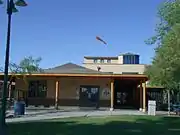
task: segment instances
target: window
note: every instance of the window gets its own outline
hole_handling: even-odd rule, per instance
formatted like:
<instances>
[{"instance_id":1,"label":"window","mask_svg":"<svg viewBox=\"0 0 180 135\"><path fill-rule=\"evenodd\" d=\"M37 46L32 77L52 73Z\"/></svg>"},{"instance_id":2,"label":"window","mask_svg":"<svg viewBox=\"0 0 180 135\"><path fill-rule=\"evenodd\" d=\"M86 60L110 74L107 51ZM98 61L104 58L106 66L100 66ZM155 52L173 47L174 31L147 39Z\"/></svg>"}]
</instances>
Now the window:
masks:
<instances>
[{"instance_id":1,"label":"window","mask_svg":"<svg viewBox=\"0 0 180 135\"><path fill-rule=\"evenodd\" d=\"M30 81L29 84L29 92L28 90L29 94L28 92L28 97L46 97L47 93L47 81L43 80L39 81Z\"/></svg>"},{"instance_id":2,"label":"window","mask_svg":"<svg viewBox=\"0 0 180 135\"><path fill-rule=\"evenodd\" d=\"M130 64L130 59L129 55L124 55L123 58L123 64Z\"/></svg>"},{"instance_id":3,"label":"window","mask_svg":"<svg viewBox=\"0 0 180 135\"><path fill-rule=\"evenodd\" d=\"M139 64L139 55L136 55L135 58L135 64Z\"/></svg>"},{"instance_id":4,"label":"window","mask_svg":"<svg viewBox=\"0 0 180 135\"><path fill-rule=\"evenodd\" d=\"M97 63L99 61L96 59L94 59L94 63Z\"/></svg>"},{"instance_id":5,"label":"window","mask_svg":"<svg viewBox=\"0 0 180 135\"><path fill-rule=\"evenodd\" d=\"M131 55L127 55L127 61L128 63L126 64L131 64Z\"/></svg>"},{"instance_id":6,"label":"window","mask_svg":"<svg viewBox=\"0 0 180 135\"><path fill-rule=\"evenodd\" d=\"M127 58L125 54L123 57L123 64L127 64Z\"/></svg>"},{"instance_id":7,"label":"window","mask_svg":"<svg viewBox=\"0 0 180 135\"><path fill-rule=\"evenodd\" d=\"M107 63L111 63L111 59L107 59Z\"/></svg>"},{"instance_id":8,"label":"window","mask_svg":"<svg viewBox=\"0 0 180 135\"><path fill-rule=\"evenodd\" d=\"M101 59L100 62L103 63L104 63L104 59Z\"/></svg>"},{"instance_id":9,"label":"window","mask_svg":"<svg viewBox=\"0 0 180 135\"><path fill-rule=\"evenodd\" d=\"M131 61L130 59L130 64L134 64L134 55L131 55L130 57Z\"/></svg>"},{"instance_id":10,"label":"window","mask_svg":"<svg viewBox=\"0 0 180 135\"><path fill-rule=\"evenodd\" d=\"M133 55L124 55L123 58L123 64L139 64L139 56Z\"/></svg>"}]
</instances>

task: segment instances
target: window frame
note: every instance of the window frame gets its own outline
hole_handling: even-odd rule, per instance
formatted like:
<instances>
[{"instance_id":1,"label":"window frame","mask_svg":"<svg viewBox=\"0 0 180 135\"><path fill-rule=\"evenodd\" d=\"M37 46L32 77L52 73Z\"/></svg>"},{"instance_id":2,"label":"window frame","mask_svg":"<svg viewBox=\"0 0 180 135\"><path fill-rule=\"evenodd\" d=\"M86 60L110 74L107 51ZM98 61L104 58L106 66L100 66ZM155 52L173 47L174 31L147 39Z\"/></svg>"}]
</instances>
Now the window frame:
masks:
<instances>
[{"instance_id":1,"label":"window frame","mask_svg":"<svg viewBox=\"0 0 180 135\"><path fill-rule=\"evenodd\" d=\"M47 80L30 80L28 84L29 85L28 88L28 97L31 98L46 98L47 96ZM43 86L43 90L41 89Z\"/></svg>"},{"instance_id":2,"label":"window frame","mask_svg":"<svg viewBox=\"0 0 180 135\"><path fill-rule=\"evenodd\" d=\"M95 63L98 63L98 59L93 59L94 64Z\"/></svg>"},{"instance_id":3,"label":"window frame","mask_svg":"<svg viewBox=\"0 0 180 135\"><path fill-rule=\"evenodd\" d=\"M111 59L107 59L107 63L111 63Z\"/></svg>"},{"instance_id":4,"label":"window frame","mask_svg":"<svg viewBox=\"0 0 180 135\"><path fill-rule=\"evenodd\" d=\"M104 59L100 59L100 63L104 63Z\"/></svg>"}]
</instances>

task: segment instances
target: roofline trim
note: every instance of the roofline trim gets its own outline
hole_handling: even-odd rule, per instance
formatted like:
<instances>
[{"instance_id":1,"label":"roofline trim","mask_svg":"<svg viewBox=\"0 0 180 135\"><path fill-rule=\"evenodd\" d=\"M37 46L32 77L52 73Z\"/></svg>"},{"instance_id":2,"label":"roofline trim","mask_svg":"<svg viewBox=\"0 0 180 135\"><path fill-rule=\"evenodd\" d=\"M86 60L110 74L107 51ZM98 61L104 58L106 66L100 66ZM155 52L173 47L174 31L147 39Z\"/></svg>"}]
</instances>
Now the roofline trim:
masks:
<instances>
[{"instance_id":1,"label":"roofline trim","mask_svg":"<svg viewBox=\"0 0 180 135\"><path fill-rule=\"evenodd\" d=\"M148 80L148 77L147 76L142 74L143 75L138 74L140 75L135 74L137 75L125 74L127 75L123 74L103 74L99 73L95 74L52 74L48 73L50 74L46 73L40 74L41 73L37 74L39 73L35 73L33 74L24 74L27 76L44 76L51 77L49 76L56 77L108 77L113 78L111 77L116 78L121 78L119 77L126 78L141 78L147 80ZM24 76L21 74L15 74L17 76ZM2 76L4 75L0 73L0 76ZM9 75L13 75L14 74L9 74Z\"/></svg>"},{"instance_id":2,"label":"roofline trim","mask_svg":"<svg viewBox=\"0 0 180 135\"><path fill-rule=\"evenodd\" d=\"M109 56L84 56L84 58L89 59L104 59L102 58L107 59L118 59L118 57L113 56L115 57L111 56L107 57Z\"/></svg>"},{"instance_id":3,"label":"roofline trim","mask_svg":"<svg viewBox=\"0 0 180 135\"><path fill-rule=\"evenodd\" d=\"M114 63L94 63L90 62L92 63L88 62L84 62L81 64L89 64L93 65L91 64L96 65L133 65L131 66L138 65L142 65L146 66L146 64L128 64Z\"/></svg>"}]
</instances>

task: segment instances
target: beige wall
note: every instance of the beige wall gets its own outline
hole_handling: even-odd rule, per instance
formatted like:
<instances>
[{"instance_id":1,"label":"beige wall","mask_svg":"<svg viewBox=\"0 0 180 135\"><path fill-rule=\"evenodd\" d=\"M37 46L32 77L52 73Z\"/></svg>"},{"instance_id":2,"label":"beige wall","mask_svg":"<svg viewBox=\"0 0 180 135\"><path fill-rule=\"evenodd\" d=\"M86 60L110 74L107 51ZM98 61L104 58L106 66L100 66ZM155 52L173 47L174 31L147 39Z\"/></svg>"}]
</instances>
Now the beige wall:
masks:
<instances>
[{"instance_id":1,"label":"beige wall","mask_svg":"<svg viewBox=\"0 0 180 135\"><path fill-rule=\"evenodd\" d=\"M101 67L101 71L104 72L112 72L116 74L122 74L122 72L138 72L139 74L143 74L145 70L145 65L141 64L89 64L85 63L87 64L83 64L83 66L90 69L97 70L97 66L100 66Z\"/></svg>"},{"instance_id":2,"label":"beige wall","mask_svg":"<svg viewBox=\"0 0 180 135\"><path fill-rule=\"evenodd\" d=\"M80 85L96 85L100 86L100 99L105 100L110 100L110 95L108 96L103 95L102 93L105 88L110 90L110 79L102 78L69 78L71 77L58 78L58 79L51 77L31 77L26 80L47 80L47 98L55 98L55 84L57 79L60 82L59 97L61 99L79 99L79 91ZM16 82L16 89L24 90L28 90L28 84L27 84L21 79L17 79Z\"/></svg>"},{"instance_id":3,"label":"beige wall","mask_svg":"<svg viewBox=\"0 0 180 135\"><path fill-rule=\"evenodd\" d=\"M17 90L21 90L26 91L28 89L28 85L22 78L20 79L16 79L16 85L15 86Z\"/></svg>"},{"instance_id":4,"label":"beige wall","mask_svg":"<svg viewBox=\"0 0 180 135\"><path fill-rule=\"evenodd\" d=\"M107 59L104 59L104 63L103 64L116 64L120 61L117 59L111 59L111 63L107 63ZM86 64L86 63L89 64L93 64L94 63L94 59L87 59L85 57L83 63ZM98 64L102 64L100 63L100 58L97 62Z\"/></svg>"},{"instance_id":5,"label":"beige wall","mask_svg":"<svg viewBox=\"0 0 180 135\"><path fill-rule=\"evenodd\" d=\"M16 89L16 90L27 91L28 91L28 87L29 87L28 81L33 80L47 80L47 90L48 88L47 93L47 97L51 97L54 98L55 92L55 81L54 79L56 78L52 77L30 77L26 78L26 81L24 81L21 77L20 79L16 79L16 87L15 85Z\"/></svg>"},{"instance_id":6,"label":"beige wall","mask_svg":"<svg viewBox=\"0 0 180 135\"><path fill-rule=\"evenodd\" d=\"M104 88L109 88L110 90L110 79L98 78L90 78L92 79L88 78L61 78L60 81L60 91L59 95L61 99L65 98L72 99L78 99L79 97L79 93L80 85L96 85L100 86L100 99L110 99L110 94L109 97L104 97L102 93Z\"/></svg>"},{"instance_id":7,"label":"beige wall","mask_svg":"<svg viewBox=\"0 0 180 135\"><path fill-rule=\"evenodd\" d=\"M118 62L115 64L123 64L123 56L121 55L119 56L118 57Z\"/></svg>"}]
</instances>

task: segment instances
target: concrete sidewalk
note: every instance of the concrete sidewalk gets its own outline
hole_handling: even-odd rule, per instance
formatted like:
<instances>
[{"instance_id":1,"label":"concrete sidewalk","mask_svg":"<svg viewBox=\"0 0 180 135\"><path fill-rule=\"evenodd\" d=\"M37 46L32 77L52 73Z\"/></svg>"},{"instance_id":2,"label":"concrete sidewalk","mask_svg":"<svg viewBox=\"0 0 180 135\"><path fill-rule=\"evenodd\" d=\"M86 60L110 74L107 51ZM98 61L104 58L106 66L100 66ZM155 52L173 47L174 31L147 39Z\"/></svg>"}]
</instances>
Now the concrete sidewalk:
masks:
<instances>
[{"instance_id":1,"label":"concrete sidewalk","mask_svg":"<svg viewBox=\"0 0 180 135\"><path fill-rule=\"evenodd\" d=\"M114 115L112 116L119 115L145 115L147 114L138 111L130 110L125 110L111 111L113 112L109 111L102 111L96 110L92 111L88 110L90 111L84 111L78 110L80 111L72 111L62 112L64 111L58 112L60 111L55 112L42 114L32 115L27 115L17 118L7 118L6 121L7 123L18 122L24 122L37 121L41 120L56 119L61 118L78 117L90 117L105 116L109 116Z\"/></svg>"},{"instance_id":2,"label":"concrete sidewalk","mask_svg":"<svg viewBox=\"0 0 180 135\"><path fill-rule=\"evenodd\" d=\"M118 109L113 111L109 111L109 108L99 108L99 110L94 110L91 108L68 107L61 107L63 106L59 107L59 110L54 109L54 107L45 108L43 107L27 107L25 113L25 115L20 117L13 117L6 118L6 121L9 122L18 122L33 121L44 120L60 118L77 117L91 117L89 116L95 117L99 116L122 115L147 115L147 113L144 113L137 110L122 109ZM163 112L157 111L156 114L158 116L167 116L167 112L161 111ZM12 109L8 111L8 115L11 116L13 116L14 113L13 108Z\"/></svg>"}]
</instances>

